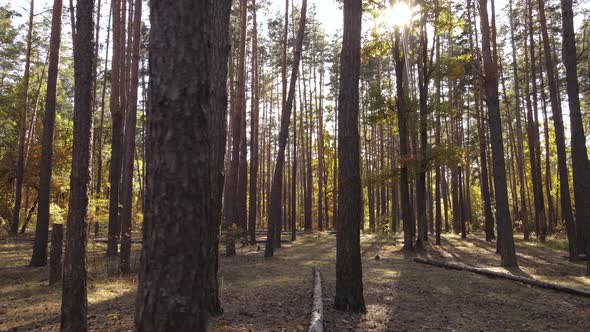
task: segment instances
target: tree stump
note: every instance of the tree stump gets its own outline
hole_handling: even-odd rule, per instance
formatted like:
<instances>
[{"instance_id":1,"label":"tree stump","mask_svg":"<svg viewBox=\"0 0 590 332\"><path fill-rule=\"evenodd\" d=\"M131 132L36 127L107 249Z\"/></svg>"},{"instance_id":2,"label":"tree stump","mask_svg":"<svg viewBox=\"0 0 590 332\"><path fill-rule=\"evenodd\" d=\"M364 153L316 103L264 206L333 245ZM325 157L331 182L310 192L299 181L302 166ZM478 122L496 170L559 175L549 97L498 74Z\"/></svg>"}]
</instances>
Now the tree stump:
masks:
<instances>
[{"instance_id":1,"label":"tree stump","mask_svg":"<svg viewBox=\"0 0 590 332\"><path fill-rule=\"evenodd\" d=\"M50 254L49 279L49 284L52 285L61 280L62 276L62 256L63 234L63 224L55 224L55 222L52 226L52 234Z\"/></svg>"}]
</instances>

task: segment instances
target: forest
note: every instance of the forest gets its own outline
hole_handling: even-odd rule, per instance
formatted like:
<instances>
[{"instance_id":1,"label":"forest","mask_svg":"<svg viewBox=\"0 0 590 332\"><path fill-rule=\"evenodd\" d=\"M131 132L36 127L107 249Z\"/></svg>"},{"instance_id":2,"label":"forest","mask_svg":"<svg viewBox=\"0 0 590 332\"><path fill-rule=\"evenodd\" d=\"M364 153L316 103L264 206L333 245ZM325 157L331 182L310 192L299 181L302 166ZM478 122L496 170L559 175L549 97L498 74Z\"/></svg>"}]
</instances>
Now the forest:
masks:
<instances>
[{"instance_id":1,"label":"forest","mask_svg":"<svg viewBox=\"0 0 590 332\"><path fill-rule=\"evenodd\" d=\"M590 331L590 131L590 2L581 0L0 0L0 331L443 331Z\"/></svg>"}]
</instances>

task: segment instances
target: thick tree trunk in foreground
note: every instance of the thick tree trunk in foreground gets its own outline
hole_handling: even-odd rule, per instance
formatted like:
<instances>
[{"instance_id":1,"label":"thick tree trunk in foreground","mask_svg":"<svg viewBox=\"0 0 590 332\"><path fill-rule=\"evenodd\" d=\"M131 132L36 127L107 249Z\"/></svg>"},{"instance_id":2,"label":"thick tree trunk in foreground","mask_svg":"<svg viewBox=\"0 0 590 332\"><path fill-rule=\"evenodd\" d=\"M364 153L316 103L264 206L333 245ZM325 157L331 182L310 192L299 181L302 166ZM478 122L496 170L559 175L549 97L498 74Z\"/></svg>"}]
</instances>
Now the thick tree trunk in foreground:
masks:
<instances>
[{"instance_id":1,"label":"thick tree trunk in foreground","mask_svg":"<svg viewBox=\"0 0 590 332\"><path fill-rule=\"evenodd\" d=\"M124 139L124 153L123 160L122 181L121 202L122 206L121 217L121 237L120 260L120 269L121 273L126 274L130 272L131 240L132 224L133 188L133 175L134 171L133 164L135 158L137 109L138 91L139 78L138 75L140 56L141 18L142 10L142 0L135 0L133 24L128 28L132 30L131 70L130 77L128 105L128 110L126 115Z\"/></svg>"},{"instance_id":2,"label":"thick tree trunk in foreground","mask_svg":"<svg viewBox=\"0 0 590 332\"><path fill-rule=\"evenodd\" d=\"M588 257L590 257L590 165L586 145L586 140L580 108L579 91L579 86L577 74L577 59L576 42L573 18L572 0L561 0L563 37L562 48L562 57L566 70L566 76L571 129L572 166L573 172L574 198L576 213L577 241L580 251L585 250ZM590 273L590 264L588 273Z\"/></svg>"},{"instance_id":3,"label":"thick tree trunk in foreground","mask_svg":"<svg viewBox=\"0 0 590 332\"><path fill-rule=\"evenodd\" d=\"M496 219L498 226L498 240L500 245L501 259L502 266L507 267L517 266L516 256L513 236L513 232L508 205L508 196L506 182L506 175L503 144L501 119L499 106L497 64L493 62L490 44L490 29L488 19L487 4L487 0L480 0L480 20L482 36L482 49L485 77L485 87L486 103L488 107L488 113L492 151L494 183L496 204Z\"/></svg>"},{"instance_id":4,"label":"thick tree trunk in foreground","mask_svg":"<svg viewBox=\"0 0 590 332\"><path fill-rule=\"evenodd\" d=\"M70 180L70 192L67 222L66 249L65 253L61 315L61 331L87 331L87 320L86 316L87 308L86 285L87 272L86 267L86 250L88 226L87 214L89 201L91 140L93 93L94 69L94 20L93 16L94 0L78 0L74 54L75 87L74 127L73 132L74 142L72 154L72 166Z\"/></svg>"},{"instance_id":5,"label":"thick tree trunk in foreground","mask_svg":"<svg viewBox=\"0 0 590 332\"><path fill-rule=\"evenodd\" d=\"M50 188L52 169L52 162L56 106L57 83L59 60L59 51L61 39L61 25L63 2L62 0L55 0L53 5L52 20L52 28L50 40L50 49L45 108L45 112L43 122L43 133L40 166L40 179L38 199L39 208L38 206L37 220L35 234L35 241L30 266L35 267L47 265L47 249L49 220Z\"/></svg>"},{"instance_id":6,"label":"thick tree trunk in foreground","mask_svg":"<svg viewBox=\"0 0 590 332\"><path fill-rule=\"evenodd\" d=\"M211 308L211 291L215 276L217 239L211 224L218 224L221 208L219 197L221 190L220 176L222 172L224 130L223 103L227 103L226 94L218 88L225 88L225 72L219 61L226 60L228 50L229 0L160 0L151 2L150 61L151 65L148 116L146 211L144 221L143 247L137 299L135 323L137 331L206 331Z\"/></svg>"},{"instance_id":7,"label":"thick tree trunk in foreground","mask_svg":"<svg viewBox=\"0 0 590 332\"><path fill-rule=\"evenodd\" d=\"M269 201L269 216L267 238L265 252L265 257L271 257L274 253L274 245L273 240L276 236L275 232L280 231L281 219L281 212L282 190L285 156L285 150L287 142L290 119L295 95L295 86L297 79L302 50L306 19L307 5L307 0L303 0L302 5L298 32L294 47L293 64L286 106L282 111L279 138L278 154L273 175Z\"/></svg>"},{"instance_id":8,"label":"thick tree trunk in foreground","mask_svg":"<svg viewBox=\"0 0 590 332\"><path fill-rule=\"evenodd\" d=\"M338 121L338 146L347 148L338 150L338 158L339 162L338 175L339 190L338 195L337 248L336 267L336 289L335 306L337 310L356 312L362 312L366 311L363 295L362 270L360 250L360 223L363 217L362 206L362 195L360 161L359 108L359 86L360 64L362 8L362 0L345 0L344 5L344 25L340 72L340 83Z\"/></svg>"}]
</instances>

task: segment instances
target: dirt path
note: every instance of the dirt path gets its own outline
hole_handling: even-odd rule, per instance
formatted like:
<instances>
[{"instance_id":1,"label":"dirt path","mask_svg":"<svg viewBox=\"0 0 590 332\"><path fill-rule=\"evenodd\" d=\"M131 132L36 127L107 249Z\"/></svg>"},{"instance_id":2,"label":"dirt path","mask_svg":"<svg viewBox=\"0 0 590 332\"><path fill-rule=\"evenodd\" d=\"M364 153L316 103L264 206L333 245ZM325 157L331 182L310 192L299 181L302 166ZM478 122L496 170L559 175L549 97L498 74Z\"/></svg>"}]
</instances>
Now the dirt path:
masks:
<instances>
[{"instance_id":1,"label":"dirt path","mask_svg":"<svg viewBox=\"0 0 590 332\"><path fill-rule=\"evenodd\" d=\"M221 259L220 272L221 295L225 314L211 321L210 331L306 331L311 307L311 268L315 265L321 266L324 282L323 289L328 331L390 331L423 330L487 331L493 330L538 331L588 331L590 312L590 299L525 286L517 282L493 279L465 272L448 270L414 263L411 255L406 255L392 237L363 235L362 247L365 293L367 313L362 316L336 312L332 309L335 285L335 235L313 234L300 237L297 242L284 245L272 259L265 259L257 246L241 248L236 257ZM56 331L59 325L60 286L47 287L46 268L32 269L24 267L28 262L30 243L0 246L0 331ZM95 331L132 331L136 279L116 277L116 263L104 260L102 244L90 248L89 263L89 328ZM533 277L590 289L589 281L583 277L584 265L565 262L563 252L519 242L517 246L523 272ZM447 235L442 248L429 248L432 257L460 260L467 264L482 266L497 266L498 262L492 244L477 240L463 240Z\"/></svg>"}]
</instances>

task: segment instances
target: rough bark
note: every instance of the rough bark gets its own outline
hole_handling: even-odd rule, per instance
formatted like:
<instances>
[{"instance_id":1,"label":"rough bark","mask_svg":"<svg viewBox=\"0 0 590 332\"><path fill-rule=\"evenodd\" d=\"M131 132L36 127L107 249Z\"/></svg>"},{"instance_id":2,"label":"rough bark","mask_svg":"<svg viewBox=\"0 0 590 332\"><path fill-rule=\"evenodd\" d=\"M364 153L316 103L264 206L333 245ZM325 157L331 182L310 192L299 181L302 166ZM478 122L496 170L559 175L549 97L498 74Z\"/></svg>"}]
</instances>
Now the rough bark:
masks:
<instances>
[{"instance_id":1,"label":"rough bark","mask_svg":"<svg viewBox=\"0 0 590 332\"><path fill-rule=\"evenodd\" d=\"M225 79L225 72L214 72L212 68L221 69L220 64L213 59L218 51L227 56L227 40L217 40L218 33L228 32L229 16L224 16L231 1L195 0L162 0L151 2L150 60L151 66L148 114L146 212L144 218L143 248L135 317L136 329L140 331L206 331L211 308L211 291L213 274L216 264L216 237L212 235L212 224L217 224L222 209L219 200L220 182L213 183L212 179L219 179L222 168L223 135L224 131L223 108L211 108L212 102L218 106L226 100L223 91L217 90Z\"/></svg>"},{"instance_id":2,"label":"rough bark","mask_svg":"<svg viewBox=\"0 0 590 332\"><path fill-rule=\"evenodd\" d=\"M35 241L30 266L34 267L45 266L47 263L47 248L49 221L50 191L52 168L53 142L55 122L57 85L59 58L59 51L61 40L61 20L63 4L63 0L55 0L53 4L52 19L52 25L50 41L50 49L45 106L45 112L43 122L42 147L41 149L39 191L38 198L39 205L38 209L35 236Z\"/></svg>"},{"instance_id":3,"label":"rough bark","mask_svg":"<svg viewBox=\"0 0 590 332\"><path fill-rule=\"evenodd\" d=\"M344 24L342 50L340 60L340 75L338 123L338 145L347 149L338 149L338 181L339 185L338 200L337 244L336 263L336 285L335 308L339 310L355 312L362 312L366 311L363 295L362 268L360 250L360 222L363 217L362 208L362 195L360 161L359 104L359 85L361 42L362 0L345 0L344 5Z\"/></svg>"},{"instance_id":4,"label":"rough bark","mask_svg":"<svg viewBox=\"0 0 590 332\"><path fill-rule=\"evenodd\" d=\"M72 164L70 180L70 191L64 264L63 285L61 315L61 331L87 331L86 262L86 250L88 227L87 213L88 209L90 179L92 111L93 100L94 62L94 20L93 16L94 0L78 0L76 11L76 29L74 55L75 87L74 126L73 132L74 142L72 153Z\"/></svg>"},{"instance_id":5,"label":"rough bark","mask_svg":"<svg viewBox=\"0 0 590 332\"><path fill-rule=\"evenodd\" d=\"M213 21L211 25L211 47L208 51L210 58L209 66L211 82L210 87L210 103L209 134L211 148L210 152L211 202L212 211L211 220L208 224L208 234L213 243L209 256L214 259L214 264L209 265L209 311L212 316L220 316L223 312L219 295L218 273L219 255L219 240L222 217L222 199L224 183L224 158L226 147L226 124L228 104L227 82L228 70L228 60L230 51L229 20L232 0L217 1L209 0L210 6L210 16Z\"/></svg>"},{"instance_id":6,"label":"rough bark","mask_svg":"<svg viewBox=\"0 0 590 332\"><path fill-rule=\"evenodd\" d=\"M579 86L577 72L577 62L576 39L573 18L572 0L561 0L562 18L562 57L566 70L566 79L570 117L571 139L572 163L574 194L574 201L576 209L576 225L578 249L579 253L585 250L587 256L590 257L590 163L589 163L579 97Z\"/></svg>"}]
</instances>

